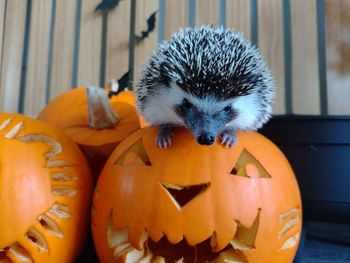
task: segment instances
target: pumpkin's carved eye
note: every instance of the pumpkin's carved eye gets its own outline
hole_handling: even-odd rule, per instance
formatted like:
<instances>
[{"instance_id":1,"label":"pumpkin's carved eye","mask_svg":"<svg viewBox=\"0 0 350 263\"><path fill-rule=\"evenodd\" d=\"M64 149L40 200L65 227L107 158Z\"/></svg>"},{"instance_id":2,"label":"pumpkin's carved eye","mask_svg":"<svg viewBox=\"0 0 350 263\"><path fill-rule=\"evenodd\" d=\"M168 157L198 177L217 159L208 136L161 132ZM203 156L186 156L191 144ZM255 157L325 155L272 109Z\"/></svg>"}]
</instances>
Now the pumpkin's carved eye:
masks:
<instances>
[{"instance_id":1,"label":"pumpkin's carved eye","mask_svg":"<svg viewBox=\"0 0 350 263\"><path fill-rule=\"evenodd\" d=\"M230 174L238 176L246 177L251 178L271 178L271 176L270 175L257 159L250 153L249 153L245 148L241 153L235 165L230 172Z\"/></svg>"},{"instance_id":2,"label":"pumpkin's carved eye","mask_svg":"<svg viewBox=\"0 0 350 263\"><path fill-rule=\"evenodd\" d=\"M123 166L126 164L134 164L141 165L152 166L152 164L148 155L144 147L142 139L140 139L126 150L115 162L115 164Z\"/></svg>"},{"instance_id":3,"label":"pumpkin's carved eye","mask_svg":"<svg viewBox=\"0 0 350 263\"><path fill-rule=\"evenodd\" d=\"M170 196L178 209L180 210L189 202L197 196L201 194L209 188L210 184L210 183L188 186L179 186L168 183L163 183L160 185L162 185L164 189Z\"/></svg>"}]
</instances>

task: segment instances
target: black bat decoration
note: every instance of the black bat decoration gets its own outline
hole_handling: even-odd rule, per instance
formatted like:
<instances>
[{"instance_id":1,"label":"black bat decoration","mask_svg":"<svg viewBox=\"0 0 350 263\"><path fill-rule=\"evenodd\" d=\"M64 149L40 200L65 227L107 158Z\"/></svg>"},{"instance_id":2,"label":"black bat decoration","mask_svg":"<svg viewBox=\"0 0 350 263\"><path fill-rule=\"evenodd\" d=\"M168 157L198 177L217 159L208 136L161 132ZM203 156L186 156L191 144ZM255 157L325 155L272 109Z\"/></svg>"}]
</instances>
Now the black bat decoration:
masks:
<instances>
[{"instance_id":1,"label":"black bat decoration","mask_svg":"<svg viewBox=\"0 0 350 263\"><path fill-rule=\"evenodd\" d=\"M100 11L109 10L107 9L112 9L118 5L121 0L101 0L103 1L99 4L97 6L95 10L95 12Z\"/></svg>"},{"instance_id":2,"label":"black bat decoration","mask_svg":"<svg viewBox=\"0 0 350 263\"><path fill-rule=\"evenodd\" d=\"M115 95L116 95L124 89L129 87L129 82L130 78L129 73L130 75L130 71L127 71L121 78L117 80L119 86L117 91L110 90L108 94L109 99L110 98Z\"/></svg>"},{"instance_id":3,"label":"black bat decoration","mask_svg":"<svg viewBox=\"0 0 350 263\"><path fill-rule=\"evenodd\" d=\"M154 12L154 13L150 15L150 16L147 20L147 30L141 32L141 35L135 35L136 40L139 41L140 41L148 37L149 33L153 31L155 29L156 23L156 15L157 11Z\"/></svg>"}]
</instances>

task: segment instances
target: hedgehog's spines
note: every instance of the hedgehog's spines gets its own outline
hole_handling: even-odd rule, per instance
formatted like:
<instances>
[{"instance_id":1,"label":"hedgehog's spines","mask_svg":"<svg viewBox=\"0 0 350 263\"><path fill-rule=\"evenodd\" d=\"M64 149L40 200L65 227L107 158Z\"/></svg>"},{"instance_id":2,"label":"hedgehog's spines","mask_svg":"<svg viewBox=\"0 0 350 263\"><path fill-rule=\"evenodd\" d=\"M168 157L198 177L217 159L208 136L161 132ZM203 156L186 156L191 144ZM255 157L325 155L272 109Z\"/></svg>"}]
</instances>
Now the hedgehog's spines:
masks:
<instances>
[{"instance_id":1,"label":"hedgehog's spines","mask_svg":"<svg viewBox=\"0 0 350 263\"><path fill-rule=\"evenodd\" d=\"M261 119L264 124L269 117L271 112L271 105L274 94L274 83L270 72L264 60L256 47L250 44L244 37L242 33L220 27L203 26L199 28L187 28L181 29L178 33L174 33L169 41L164 41L160 43L143 70L138 86L138 105L140 112L145 107L144 102L147 101L147 97L155 93L158 88L167 88L171 82L176 83L183 91L199 98L203 98L210 95L216 97L218 101L224 101L235 97L247 95L253 93L257 93L261 101Z\"/></svg>"}]
</instances>

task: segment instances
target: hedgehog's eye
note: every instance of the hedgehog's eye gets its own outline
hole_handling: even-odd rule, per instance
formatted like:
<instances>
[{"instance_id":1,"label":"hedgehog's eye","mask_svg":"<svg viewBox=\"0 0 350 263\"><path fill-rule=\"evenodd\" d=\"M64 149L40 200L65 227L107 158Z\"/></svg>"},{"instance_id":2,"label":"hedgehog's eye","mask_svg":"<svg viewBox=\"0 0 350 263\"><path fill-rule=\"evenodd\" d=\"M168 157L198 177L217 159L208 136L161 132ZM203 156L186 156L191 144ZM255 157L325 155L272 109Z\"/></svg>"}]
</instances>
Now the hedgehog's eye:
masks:
<instances>
[{"instance_id":1,"label":"hedgehog's eye","mask_svg":"<svg viewBox=\"0 0 350 263\"><path fill-rule=\"evenodd\" d=\"M181 106L185 109L189 109L193 106L192 105L187 99L183 99Z\"/></svg>"},{"instance_id":2,"label":"hedgehog's eye","mask_svg":"<svg viewBox=\"0 0 350 263\"><path fill-rule=\"evenodd\" d=\"M224 107L223 110L223 111L227 112L231 111L232 107L231 105L228 105Z\"/></svg>"}]
</instances>

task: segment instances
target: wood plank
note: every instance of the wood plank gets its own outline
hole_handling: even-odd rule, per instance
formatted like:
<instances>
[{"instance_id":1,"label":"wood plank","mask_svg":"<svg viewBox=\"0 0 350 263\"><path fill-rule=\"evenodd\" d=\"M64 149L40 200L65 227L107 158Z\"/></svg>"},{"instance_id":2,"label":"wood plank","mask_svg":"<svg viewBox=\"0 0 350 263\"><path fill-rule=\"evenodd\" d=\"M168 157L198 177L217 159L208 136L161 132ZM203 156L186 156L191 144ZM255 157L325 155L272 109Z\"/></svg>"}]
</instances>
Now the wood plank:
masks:
<instances>
[{"instance_id":1,"label":"wood plank","mask_svg":"<svg viewBox=\"0 0 350 263\"><path fill-rule=\"evenodd\" d=\"M24 113L30 116L35 117L46 104L47 81L48 65L49 42L51 19L51 15L52 1L32 0L32 9L30 27L29 45L28 52L28 63L26 83L25 96Z\"/></svg>"},{"instance_id":2,"label":"wood plank","mask_svg":"<svg viewBox=\"0 0 350 263\"><path fill-rule=\"evenodd\" d=\"M71 84L73 71L73 63L74 41L76 15L77 1L56 1L56 8L54 26L54 31L52 51L51 72L51 79L49 89L49 101L71 88Z\"/></svg>"},{"instance_id":3,"label":"wood plank","mask_svg":"<svg viewBox=\"0 0 350 263\"><path fill-rule=\"evenodd\" d=\"M118 79L128 71L129 42L130 20L130 11L131 1L120 1L117 7L112 10L108 13L108 30L106 58L106 72L105 76L106 84L112 81L112 79Z\"/></svg>"},{"instance_id":4,"label":"wood plank","mask_svg":"<svg viewBox=\"0 0 350 263\"><path fill-rule=\"evenodd\" d=\"M3 50L2 63L0 78L0 111L17 112L18 108L20 85L22 62L23 48L25 24L26 12L26 1L20 0L10 0L12 1L7 1L3 43L2 50Z\"/></svg>"},{"instance_id":5,"label":"wood plank","mask_svg":"<svg viewBox=\"0 0 350 263\"><path fill-rule=\"evenodd\" d=\"M217 0L196 0L196 26L199 26L204 24L209 25L218 25L219 21L219 1Z\"/></svg>"},{"instance_id":6,"label":"wood plank","mask_svg":"<svg viewBox=\"0 0 350 263\"><path fill-rule=\"evenodd\" d=\"M180 28L187 27L188 25L188 0L179 0L175 1L171 0L167 0L166 2L165 0L165 21L164 25L165 33L165 39L170 39L172 33L177 32L178 32Z\"/></svg>"},{"instance_id":7,"label":"wood plank","mask_svg":"<svg viewBox=\"0 0 350 263\"><path fill-rule=\"evenodd\" d=\"M350 0L339 0L335 1L325 0L325 19L326 41L326 50L327 80L328 108L329 114L350 114L350 105L349 101L350 95Z\"/></svg>"},{"instance_id":8,"label":"wood plank","mask_svg":"<svg viewBox=\"0 0 350 263\"><path fill-rule=\"evenodd\" d=\"M157 45L157 33L158 31L156 27L149 35L146 39L136 44L135 55L134 81L137 81L144 64L151 55L153 51ZM136 21L135 32L138 36L143 31L147 30L147 20L151 14L158 10L158 0L138 0L136 10Z\"/></svg>"},{"instance_id":9,"label":"wood plank","mask_svg":"<svg viewBox=\"0 0 350 263\"><path fill-rule=\"evenodd\" d=\"M265 58L274 77L277 89L276 90L276 95L275 102L273 106L273 110L274 114L285 114L285 91L284 82L285 78L284 69L284 46L282 6L283 2L280 0L266 0L264 1L258 1L258 28L259 42L258 44L262 54Z\"/></svg>"},{"instance_id":10,"label":"wood plank","mask_svg":"<svg viewBox=\"0 0 350 263\"><path fill-rule=\"evenodd\" d=\"M250 26L251 26L250 15L250 1L244 0L226 0L226 26L234 28L237 31L244 33L245 37L250 40L251 31Z\"/></svg>"},{"instance_id":11,"label":"wood plank","mask_svg":"<svg viewBox=\"0 0 350 263\"><path fill-rule=\"evenodd\" d=\"M1 74L2 62L3 46L4 32L5 20L5 16L6 0L0 0L0 81L1 79Z\"/></svg>"},{"instance_id":12,"label":"wood plank","mask_svg":"<svg viewBox=\"0 0 350 263\"><path fill-rule=\"evenodd\" d=\"M100 62L101 46L101 42L102 20L101 13L94 11L96 7L102 0L83 0L82 3L81 18L80 35L79 48L78 69L78 73L77 80L78 86L97 85L99 84Z\"/></svg>"},{"instance_id":13,"label":"wood plank","mask_svg":"<svg viewBox=\"0 0 350 263\"><path fill-rule=\"evenodd\" d=\"M294 0L290 2L291 11L292 39L292 87L293 113L298 114L320 114L320 99L318 66L318 55L316 13L316 0L311 0L307 1L303 0Z\"/></svg>"}]
</instances>

